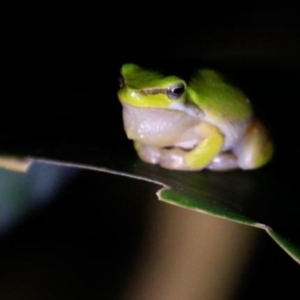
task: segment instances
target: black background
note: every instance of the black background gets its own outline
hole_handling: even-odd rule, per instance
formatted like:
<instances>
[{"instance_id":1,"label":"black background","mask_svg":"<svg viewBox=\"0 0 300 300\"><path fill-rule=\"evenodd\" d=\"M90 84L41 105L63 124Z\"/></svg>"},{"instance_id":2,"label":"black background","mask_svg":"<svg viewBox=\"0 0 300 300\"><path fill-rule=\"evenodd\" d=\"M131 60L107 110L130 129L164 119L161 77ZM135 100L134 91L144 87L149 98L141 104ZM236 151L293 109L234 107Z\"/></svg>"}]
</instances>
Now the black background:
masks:
<instances>
[{"instance_id":1,"label":"black background","mask_svg":"<svg viewBox=\"0 0 300 300\"><path fill-rule=\"evenodd\" d=\"M297 166L299 124L298 109L299 95L298 91L299 45L299 18L296 9L285 4L277 9L270 7L263 9L254 2L244 3L244 8L215 2L211 7L199 3L192 5L185 3L168 5L165 12L160 4L142 3L134 5L113 3L113 9L101 4L97 7L47 7L15 11L7 25L6 36L3 40L2 47L6 54L1 57L5 65L1 130L3 140L24 147L24 143L37 145L70 142L83 145L101 145L101 136L104 135L117 145L119 139L113 134L122 127L121 108L115 95L118 88L118 75L121 63L130 61L188 76L198 66L214 67L224 72L250 95L259 114L265 119L271 130L278 148L277 159ZM141 203L138 193L154 193L155 188L149 184L139 182L138 188L135 181L110 175L83 172L44 210L30 217L1 239L1 290L4 299L93 299L99 297L106 299L119 299L119 294L126 282L128 273L134 264L134 259L143 235L143 219L152 203ZM266 236L245 273L245 278L236 299L252 299L281 293L288 297L298 294L299 267ZM114 119L115 128L105 128L106 119ZM284 168L277 172L285 172Z\"/></svg>"}]
</instances>

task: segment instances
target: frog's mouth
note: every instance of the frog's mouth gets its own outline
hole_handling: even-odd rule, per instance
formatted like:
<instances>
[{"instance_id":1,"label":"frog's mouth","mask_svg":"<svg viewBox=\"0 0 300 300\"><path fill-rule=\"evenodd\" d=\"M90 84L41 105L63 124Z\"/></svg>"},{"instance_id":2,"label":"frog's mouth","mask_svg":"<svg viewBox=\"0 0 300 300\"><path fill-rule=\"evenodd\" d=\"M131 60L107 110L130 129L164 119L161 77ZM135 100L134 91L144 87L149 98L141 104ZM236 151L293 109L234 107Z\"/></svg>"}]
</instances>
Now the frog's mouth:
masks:
<instances>
[{"instance_id":1,"label":"frog's mouth","mask_svg":"<svg viewBox=\"0 0 300 300\"><path fill-rule=\"evenodd\" d=\"M182 140L182 137L199 123L199 118L188 116L185 112L176 110L170 110L163 108L143 108L131 106L132 105L123 104L123 116L124 128L128 138L143 143L159 147L166 147L177 144L178 142Z\"/></svg>"}]
</instances>

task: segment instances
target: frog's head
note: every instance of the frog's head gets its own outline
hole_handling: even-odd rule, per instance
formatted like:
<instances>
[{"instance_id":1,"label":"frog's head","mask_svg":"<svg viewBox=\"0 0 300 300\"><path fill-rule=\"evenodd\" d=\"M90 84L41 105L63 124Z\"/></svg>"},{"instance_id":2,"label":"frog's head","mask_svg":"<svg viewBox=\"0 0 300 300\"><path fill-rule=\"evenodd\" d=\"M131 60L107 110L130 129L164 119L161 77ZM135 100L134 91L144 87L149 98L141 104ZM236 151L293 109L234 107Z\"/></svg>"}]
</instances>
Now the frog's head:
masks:
<instances>
[{"instance_id":1,"label":"frog's head","mask_svg":"<svg viewBox=\"0 0 300 300\"><path fill-rule=\"evenodd\" d=\"M186 86L185 81L175 76L169 76L165 77L157 72L150 70L146 70L134 64L126 64L121 67L120 88L118 94L119 100L123 103L136 107L155 108L180 109L185 100Z\"/></svg>"}]
</instances>

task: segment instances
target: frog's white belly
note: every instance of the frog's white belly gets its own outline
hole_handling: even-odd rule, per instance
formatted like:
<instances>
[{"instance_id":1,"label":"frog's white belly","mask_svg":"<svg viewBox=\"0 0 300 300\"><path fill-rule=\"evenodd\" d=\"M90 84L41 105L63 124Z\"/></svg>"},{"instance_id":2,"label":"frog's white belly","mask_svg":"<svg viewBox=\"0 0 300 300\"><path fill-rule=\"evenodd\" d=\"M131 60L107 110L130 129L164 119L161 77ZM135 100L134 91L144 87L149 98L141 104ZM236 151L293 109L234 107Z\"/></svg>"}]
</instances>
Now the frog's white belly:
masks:
<instances>
[{"instance_id":1,"label":"frog's white belly","mask_svg":"<svg viewBox=\"0 0 300 300\"><path fill-rule=\"evenodd\" d=\"M144 108L134 107L123 103L123 115L124 127L128 138L146 144L153 146L160 147L177 146L185 148L192 148L198 143L200 139L195 130L194 131L195 126L201 122L201 117L196 115L195 116L189 115L183 111L154 108Z\"/></svg>"}]
</instances>

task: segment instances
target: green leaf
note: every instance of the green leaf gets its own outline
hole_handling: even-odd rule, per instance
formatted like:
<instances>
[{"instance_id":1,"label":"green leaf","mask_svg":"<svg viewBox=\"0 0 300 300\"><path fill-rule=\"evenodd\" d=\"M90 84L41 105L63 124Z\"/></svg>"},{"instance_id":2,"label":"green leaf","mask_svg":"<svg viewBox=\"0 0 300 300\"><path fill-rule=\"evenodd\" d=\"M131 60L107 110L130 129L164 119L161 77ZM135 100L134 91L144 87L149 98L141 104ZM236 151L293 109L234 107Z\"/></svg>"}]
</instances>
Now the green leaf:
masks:
<instances>
[{"instance_id":1,"label":"green leaf","mask_svg":"<svg viewBox=\"0 0 300 300\"><path fill-rule=\"evenodd\" d=\"M300 264L300 249L298 245L297 245L291 240L287 238L270 228L266 228L267 233L271 236L278 245L283 248L283 250L287 252L292 258Z\"/></svg>"},{"instance_id":2,"label":"green leaf","mask_svg":"<svg viewBox=\"0 0 300 300\"><path fill-rule=\"evenodd\" d=\"M71 90L67 88L64 93L57 92L53 95L42 97L43 105L48 109L46 117L38 106L32 106L32 110L20 109L18 114L4 116L0 121L0 131L2 138L0 153L24 157L31 157L38 163L40 162L113 173L117 175L128 176L138 179L150 181L159 185L157 195L160 200L182 207L263 229L296 261L300 263L300 221L299 180L293 173L300 168L299 158L300 146L297 139L299 135L298 110L291 109L293 99L298 95L296 70L282 69L277 71L267 68L249 68L227 71L235 76L239 85L254 102L256 109L266 120L272 130L276 146L276 154L272 163L262 169L251 171L239 171L219 173L210 171L190 172L172 171L141 162L137 157L131 142L127 140L122 127L121 107L116 96L117 87L112 83L111 77L117 78L117 74L103 72L103 77L100 81L100 85ZM282 111L282 99L285 99L288 113ZM20 126L15 126L11 120L17 117ZM101 101L101 110L96 104Z\"/></svg>"}]
</instances>

